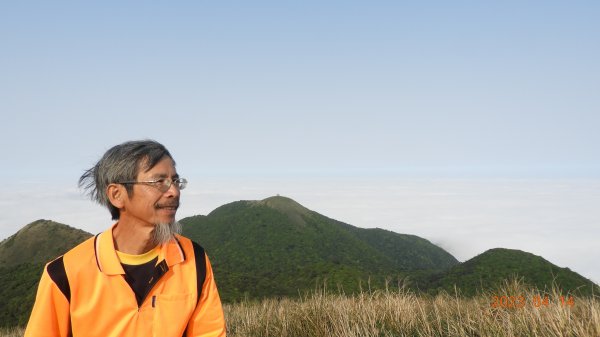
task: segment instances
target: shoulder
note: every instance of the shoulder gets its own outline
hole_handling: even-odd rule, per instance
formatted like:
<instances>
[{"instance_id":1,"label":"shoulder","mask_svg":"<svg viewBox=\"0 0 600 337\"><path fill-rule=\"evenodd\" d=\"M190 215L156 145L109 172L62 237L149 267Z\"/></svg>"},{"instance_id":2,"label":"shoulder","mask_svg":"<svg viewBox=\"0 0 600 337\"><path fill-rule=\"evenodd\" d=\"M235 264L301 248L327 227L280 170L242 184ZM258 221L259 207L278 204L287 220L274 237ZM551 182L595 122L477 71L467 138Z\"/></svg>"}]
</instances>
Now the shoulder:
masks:
<instances>
[{"instance_id":1,"label":"shoulder","mask_svg":"<svg viewBox=\"0 0 600 337\"><path fill-rule=\"evenodd\" d=\"M204 249L203 247L194 241L186 237L180 235L176 235L176 239L177 241L184 251L187 256L193 252L193 256L205 255Z\"/></svg>"},{"instance_id":2,"label":"shoulder","mask_svg":"<svg viewBox=\"0 0 600 337\"><path fill-rule=\"evenodd\" d=\"M59 261L81 261L87 256L94 256L94 246L95 236L92 236L71 249L62 255L59 256L54 259L46 264L46 269L49 266L55 266L63 262Z\"/></svg>"},{"instance_id":3,"label":"shoulder","mask_svg":"<svg viewBox=\"0 0 600 337\"><path fill-rule=\"evenodd\" d=\"M90 260L86 256L90 257L94 255L94 236L81 243L67 252L47 264L45 268L45 271L53 282L61 291L67 300L70 300L70 287L68 274L67 270L80 269L80 264L85 263L86 260Z\"/></svg>"},{"instance_id":4,"label":"shoulder","mask_svg":"<svg viewBox=\"0 0 600 337\"><path fill-rule=\"evenodd\" d=\"M61 257L63 261L64 267L70 274L79 270L83 267L88 265L92 262L96 265L95 243L97 236L93 236L78 245L70 250Z\"/></svg>"},{"instance_id":5,"label":"shoulder","mask_svg":"<svg viewBox=\"0 0 600 337\"><path fill-rule=\"evenodd\" d=\"M77 261L88 256L95 256L95 243L97 236L92 236L83 242L79 244L64 254L65 259L69 260L73 260Z\"/></svg>"}]
</instances>

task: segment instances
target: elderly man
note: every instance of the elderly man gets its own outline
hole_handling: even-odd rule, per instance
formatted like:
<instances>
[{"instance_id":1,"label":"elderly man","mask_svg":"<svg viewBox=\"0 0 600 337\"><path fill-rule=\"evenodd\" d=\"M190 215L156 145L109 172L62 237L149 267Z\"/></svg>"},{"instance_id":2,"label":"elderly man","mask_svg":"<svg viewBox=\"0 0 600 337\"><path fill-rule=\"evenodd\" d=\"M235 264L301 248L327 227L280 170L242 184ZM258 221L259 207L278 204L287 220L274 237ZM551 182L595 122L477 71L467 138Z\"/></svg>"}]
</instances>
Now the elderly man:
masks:
<instances>
[{"instance_id":1,"label":"elderly man","mask_svg":"<svg viewBox=\"0 0 600 337\"><path fill-rule=\"evenodd\" d=\"M127 142L110 148L93 168L85 171L78 184L86 189L92 199L107 207L116 223L112 227L77 246L62 256L47 264L41 279L34 307L25 333L25 337L44 336L96 336L100 337L125 336L137 337L148 336L225 336L226 331L223 313L210 262L199 245L179 235L180 227L174 217L179 206L180 192L188 182L177 174L173 158L164 146L153 140Z\"/></svg>"}]
</instances>

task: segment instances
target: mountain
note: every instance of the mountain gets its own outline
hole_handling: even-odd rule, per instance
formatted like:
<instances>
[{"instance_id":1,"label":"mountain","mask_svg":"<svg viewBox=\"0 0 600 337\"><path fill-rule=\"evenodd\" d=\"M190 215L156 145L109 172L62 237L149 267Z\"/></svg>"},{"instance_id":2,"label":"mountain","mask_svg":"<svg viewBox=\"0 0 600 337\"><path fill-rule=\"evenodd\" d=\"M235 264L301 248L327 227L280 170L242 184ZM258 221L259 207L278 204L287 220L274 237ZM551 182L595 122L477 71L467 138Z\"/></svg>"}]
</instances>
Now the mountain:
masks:
<instances>
[{"instance_id":1,"label":"mountain","mask_svg":"<svg viewBox=\"0 0 600 337\"><path fill-rule=\"evenodd\" d=\"M68 250L91 236L91 234L79 229L48 220L38 220L27 225L10 237L0 242L0 267L7 267L14 266L24 263L39 263L46 262L65 253Z\"/></svg>"},{"instance_id":2,"label":"mountain","mask_svg":"<svg viewBox=\"0 0 600 337\"><path fill-rule=\"evenodd\" d=\"M572 271L568 268L560 268L541 257L524 251L500 248L495 248L487 251L465 262L455 266L444 272L431 277L427 282L423 282L421 286L433 292L443 289L454 294L454 284L465 295L473 295L482 290L496 289L502 285L505 280L513 278L522 278L523 283L541 291L550 290L553 284L563 291L585 296L600 293L600 288L591 281Z\"/></svg>"},{"instance_id":3,"label":"mountain","mask_svg":"<svg viewBox=\"0 0 600 337\"><path fill-rule=\"evenodd\" d=\"M26 324L34 301L38 283L45 263L64 253L74 246L88 238L91 234L75 228L48 220L39 220L27 225L10 237L0 242L0 292L0 326L22 326Z\"/></svg>"},{"instance_id":4,"label":"mountain","mask_svg":"<svg viewBox=\"0 0 600 337\"><path fill-rule=\"evenodd\" d=\"M330 218L308 209L291 199L278 196L258 201L238 201L221 206L206 216L200 215L183 219L184 234L203 245L211 260L222 300L229 302L250 298L293 296L316 287L326 287L330 290L350 293L366 287L383 287L388 280L393 285L400 279L408 279L412 288L433 294L441 290L453 293L455 284L462 294L470 296L482 290L492 290L513 276L521 277L525 283L543 291L555 283L563 290L585 295L600 293L600 288L578 274L556 266L541 257L522 251L498 248L489 250L461 264L447 252L420 237L396 233L381 229L362 229ZM48 220L39 220L24 227L12 236L0 242L0 326L24 325L28 319L43 265L92 235L81 230Z\"/></svg>"},{"instance_id":5,"label":"mountain","mask_svg":"<svg viewBox=\"0 0 600 337\"><path fill-rule=\"evenodd\" d=\"M258 201L238 201L219 207L206 216L196 216L182 219L184 234L203 245L209 254L219 286L222 298L229 301L247 297L295 296L299 291L325 285L333 289L341 286L345 292L358 291L361 285L383 286L387 278L393 282L417 271L425 273L438 272L456 265L458 261L450 254L426 240L412 235L404 235L380 229L363 229L331 219L308 209L289 198L278 196Z\"/></svg>"}]
</instances>

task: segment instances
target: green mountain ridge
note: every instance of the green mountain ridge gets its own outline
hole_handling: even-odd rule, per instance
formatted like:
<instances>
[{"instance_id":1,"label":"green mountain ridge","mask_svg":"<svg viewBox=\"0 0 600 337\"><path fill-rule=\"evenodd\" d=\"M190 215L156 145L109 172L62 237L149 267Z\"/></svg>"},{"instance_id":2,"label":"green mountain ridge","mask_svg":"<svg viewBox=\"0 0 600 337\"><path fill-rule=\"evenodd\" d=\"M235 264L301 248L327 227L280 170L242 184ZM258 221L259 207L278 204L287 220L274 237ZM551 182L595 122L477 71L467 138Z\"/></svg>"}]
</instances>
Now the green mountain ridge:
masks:
<instances>
[{"instance_id":1,"label":"green mountain ridge","mask_svg":"<svg viewBox=\"0 0 600 337\"><path fill-rule=\"evenodd\" d=\"M204 246L211 261L222 299L227 302L250 298L293 296L325 286L332 291L355 292L368 285L372 290L385 286L386 282L408 281L409 288L434 295L440 291L454 292L454 284L463 295L470 296L482 291L494 289L507 278L520 277L528 285L544 290L555 284L563 290L584 296L600 293L600 287L568 268L561 268L536 255L518 250L499 248L491 249L461 264L450 254L427 240L414 235L400 234L379 228L363 229L332 219L313 211L286 197L277 196L257 201L237 201L218 207L207 215L199 215L182 219L184 234ZM29 315L42 269L45 264L91 236L85 231L48 220L38 220L26 226L10 237L0 242L0 306L0 326L25 325Z\"/></svg>"},{"instance_id":2,"label":"green mountain ridge","mask_svg":"<svg viewBox=\"0 0 600 337\"><path fill-rule=\"evenodd\" d=\"M28 224L13 235L0 242L0 266L5 267L15 266L24 263L44 263L63 254L77 244L92 236L92 234L86 232L72 227L49 220L41 219Z\"/></svg>"},{"instance_id":3,"label":"green mountain ridge","mask_svg":"<svg viewBox=\"0 0 600 337\"><path fill-rule=\"evenodd\" d=\"M459 263L453 256L424 239L377 229L363 229L331 219L308 209L289 198L278 196L258 201L238 201L221 206L205 216L190 217L182 220L185 235L201 243L206 249L214 265L215 275L222 286L222 297L228 301L245 297L296 296L299 290L309 290L322 283L332 288L342 287L347 292L357 291L362 283L384 284L386 279L402 278L412 271L441 271Z\"/></svg>"},{"instance_id":4,"label":"green mountain ridge","mask_svg":"<svg viewBox=\"0 0 600 337\"><path fill-rule=\"evenodd\" d=\"M566 292L584 296L596 295L600 294L600 288L591 281L567 268L558 267L541 257L524 251L504 248L494 248L486 251L461 264L457 265L442 273L430 277L423 285L431 292L435 290L443 290L454 293L454 284L458 285L462 294L472 296L481 291L498 288L508 279L521 279L524 284L542 291L548 291L554 286Z\"/></svg>"},{"instance_id":5,"label":"green mountain ridge","mask_svg":"<svg viewBox=\"0 0 600 337\"><path fill-rule=\"evenodd\" d=\"M13 235L0 242L0 299L0 326L21 326L26 324L35 298L37 287L44 265L90 237L91 233L52 221L40 219L25 226Z\"/></svg>"}]
</instances>

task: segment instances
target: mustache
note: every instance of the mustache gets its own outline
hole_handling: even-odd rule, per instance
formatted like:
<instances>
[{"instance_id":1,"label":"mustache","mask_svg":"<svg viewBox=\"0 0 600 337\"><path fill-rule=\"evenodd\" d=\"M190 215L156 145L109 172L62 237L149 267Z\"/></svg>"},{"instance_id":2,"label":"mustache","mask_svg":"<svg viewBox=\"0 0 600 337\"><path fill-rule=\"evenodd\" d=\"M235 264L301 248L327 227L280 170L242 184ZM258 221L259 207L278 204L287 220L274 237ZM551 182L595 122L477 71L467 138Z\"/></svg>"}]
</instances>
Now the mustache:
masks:
<instances>
[{"instance_id":1,"label":"mustache","mask_svg":"<svg viewBox=\"0 0 600 337\"><path fill-rule=\"evenodd\" d=\"M180 204L178 201L174 201L176 202L160 203L155 204L155 207L158 208L179 208Z\"/></svg>"}]
</instances>

